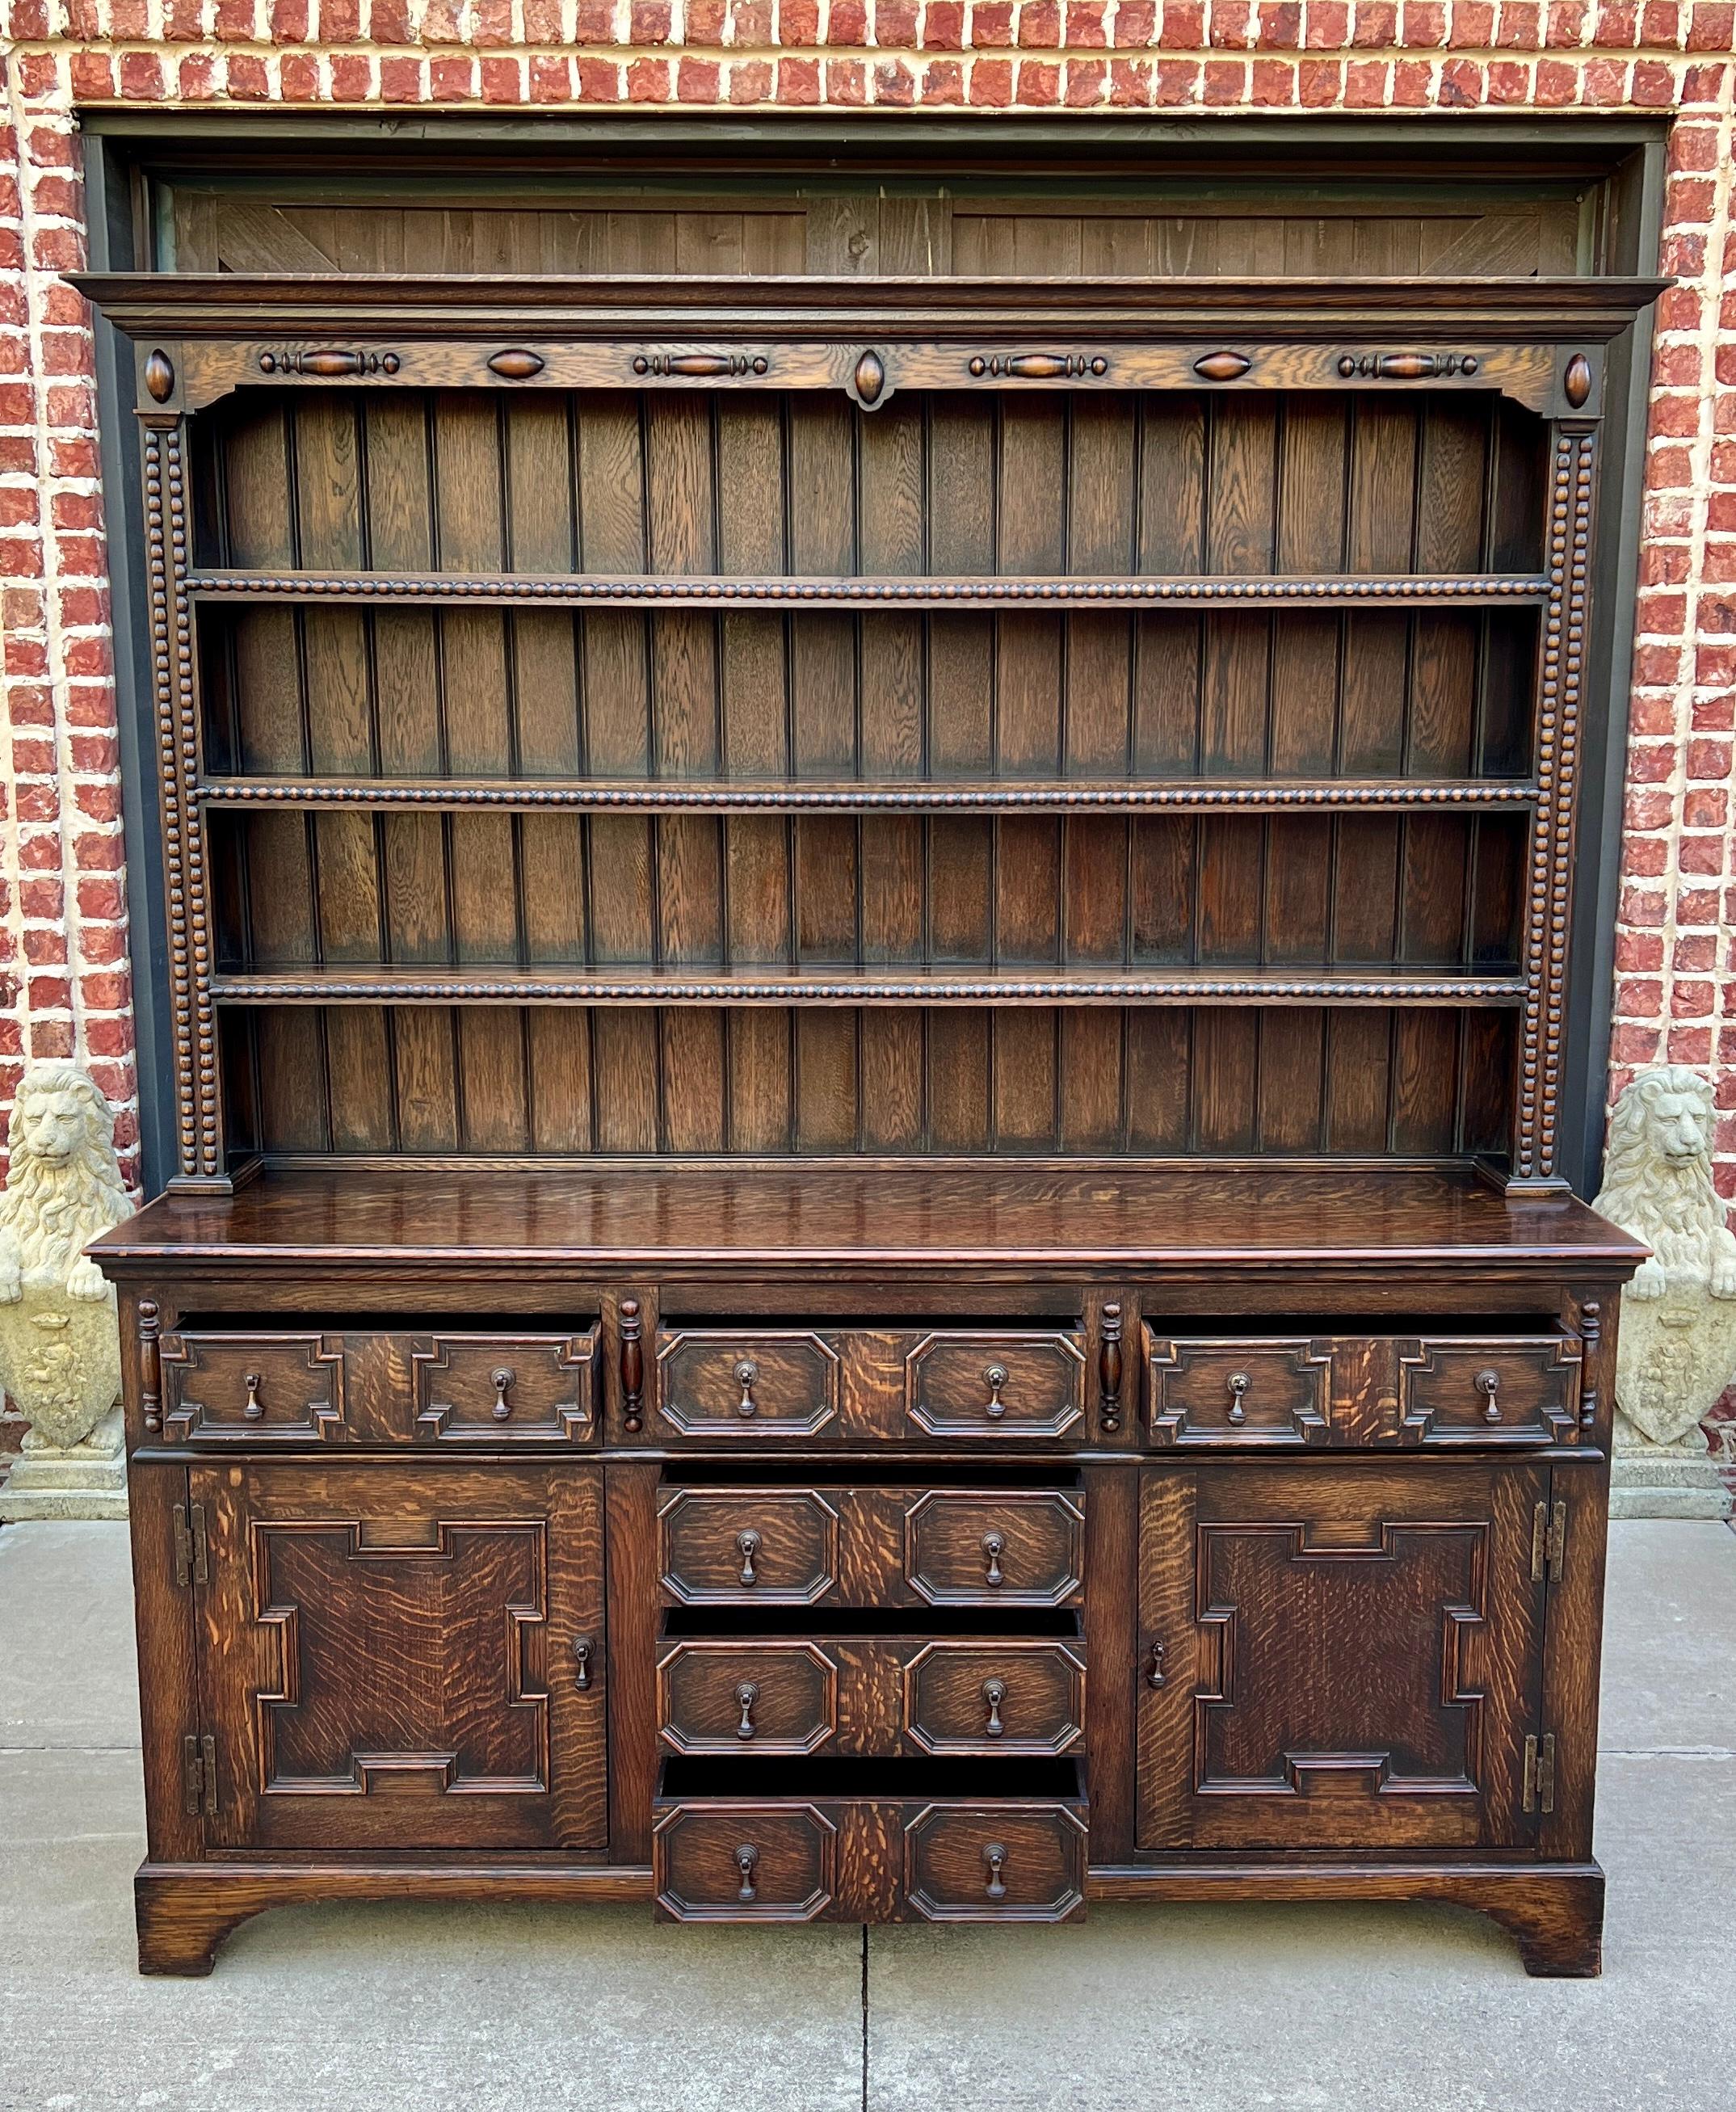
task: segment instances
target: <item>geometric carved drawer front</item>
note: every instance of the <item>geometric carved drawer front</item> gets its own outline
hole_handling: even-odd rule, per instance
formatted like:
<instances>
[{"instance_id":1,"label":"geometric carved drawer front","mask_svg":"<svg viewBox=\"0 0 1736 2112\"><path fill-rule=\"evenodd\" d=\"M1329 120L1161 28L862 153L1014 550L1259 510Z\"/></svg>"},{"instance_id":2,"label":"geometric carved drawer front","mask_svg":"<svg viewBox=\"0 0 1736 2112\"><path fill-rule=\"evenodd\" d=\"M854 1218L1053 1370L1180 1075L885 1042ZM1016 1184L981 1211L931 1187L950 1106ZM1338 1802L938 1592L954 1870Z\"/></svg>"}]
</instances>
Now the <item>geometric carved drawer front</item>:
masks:
<instances>
[{"instance_id":1,"label":"geometric carved drawer front","mask_svg":"<svg viewBox=\"0 0 1736 2112\"><path fill-rule=\"evenodd\" d=\"M1429 1447L1461 1445L1486 1446L1575 1442L1578 1435L1582 1346L1576 1338L1552 1336L1533 1338L1425 1338L1398 1340L1398 1433L1401 1441Z\"/></svg>"},{"instance_id":2,"label":"geometric carved drawer front","mask_svg":"<svg viewBox=\"0 0 1736 2112\"><path fill-rule=\"evenodd\" d=\"M934 1491L923 1494L906 1513L904 1571L910 1584L924 1600L938 1605L997 1604L1050 1607L1073 1603L1084 1586L1084 1518L1081 1497L1059 1491L1010 1491L988 1492Z\"/></svg>"},{"instance_id":3,"label":"geometric carved drawer front","mask_svg":"<svg viewBox=\"0 0 1736 2112\"><path fill-rule=\"evenodd\" d=\"M597 1330L578 1335L439 1335L411 1352L416 1436L422 1440L496 1445L520 1441L587 1441L598 1433L593 1408Z\"/></svg>"},{"instance_id":4,"label":"geometric carved drawer front","mask_svg":"<svg viewBox=\"0 0 1736 2112\"><path fill-rule=\"evenodd\" d=\"M830 1741L838 1723L838 1674L833 1661L818 1645L804 1641L755 1639L748 1641L688 1641L675 1643L658 1666L658 1707L663 1741L679 1753L807 1755Z\"/></svg>"},{"instance_id":5,"label":"geometric carved drawer front","mask_svg":"<svg viewBox=\"0 0 1736 2112\"><path fill-rule=\"evenodd\" d=\"M972 1637L939 1640L918 1636L851 1636L816 1641L766 1636L683 1638L670 1641L657 1668L657 1700L662 1743L678 1754L726 1755L743 1759L823 1753L828 1759L939 1756L1056 1756L1071 1750L1083 1736L1084 1661L1083 1644L1048 1640Z\"/></svg>"},{"instance_id":6,"label":"geometric carved drawer front","mask_svg":"<svg viewBox=\"0 0 1736 2112\"><path fill-rule=\"evenodd\" d=\"M1082 1913L1087 1832L1081 1805L1071 1799L988 1796L969 1802L886 1797L659 1797L652 1843L656 1914L660 1919L709 1921L959 1921L1058 1923Z\"/></svg>"},{"instance_id":7,"label":"geometric carved drawer front","mask_svg":"<svg viewBox=\"0 0 1736 2112\"><path fill-rule=\"evenodd\" d=\"M1202 1445L1295 1448L1329 1441L1329 1358L1309 1338L1249 1341L1164 1338L1147 1328L1151 1440L1155 1445L1185 1447Z\"/></svg>"},{"instance_id":8,"label":"geometric carved drawer front","mask_svg":"<svg viewBox=\"0 0 1736 2112\"><path fill-rule=\"evenodd\" d=\"M836 1352L820 1336L807 1331L747 1330L675 1331L662 1337L657 1349L661 1414L684 1436L749 1439L813 1436L838 1413L839 1360Z\"/></svg>"},{"instance_id":9,"label":"geometric carved drawer front","mask_svg":"<svg viewBox=\"0 0 1736 2112\"><path fill-rule=\"evenodd\" d=\"M1062 1922L1082 1914L1087 1828L1079 1813L1066 1804L932 1805L911 1818L904 1836L906 1902L913 1915L934 1921L988 1921Z\"/></svg>"},{"instance_id":10,"label":"geometric carved drawer front","mask_svg":"<svg viewBox=\"0 0 1736 2112\"><path fill-rule=\"evenodd\" d=\"M681 1488L666 1499L660 1510L662 1584L671 1597L684 1603L808 1604L826 1595L836 1583L838 1568L838 1515L830 1504L816 1490L730 1487L716 1490Z\"/></svg>"},{"instance_id":11,"label":"geometric carved drawer front","mask_svg":"<svg viewBox=\"0 0 1736 2112\"><path fill-rule=\"evenodd\" d=\"M320 1332L244 1334L166 1333L161 1337L161 1354L166 1436L196 1443L318 1444L345 1439L343 1357Z\"/></svg>"},{"instance_id":12,"label":"geometric carved drawer front","mask_svg":"<svg viewBox=\"0 0 1736 2112\"><path fill-rule=\"evenodd\" d=\"M824 1910L835 1889L836 1826L811 1805L692 1803L667 1809L658 1819L652 1840L657 1906L662 1916L682 1921L811 1920Z\"/></svg>"},{"instance_id":13,"label":"geometric carved drawer front","mask_svg":"<svg viewBox=\"0 0 1736 2112\"><path fill-rule=\"evenodd\" d=\"M1070 1331L1007 1331L974 1332L949 1331L927 1335L910 1350L906 1359L907 1415L920 1430L932 1436L997 1440L1057 1439L1082 1418L1086 1363L1081 1342Z\"/></svg>"},{"instance_id":14,"label":"geometric carved drawer front","mask_svg":"<svg viewBox=\"0 0 1736 2112\"><path fill-rule=\"evenodd\" d=\"M1084 1664L1080 1652L1058 1641L929 1641L906 1668L904 1716L911 1746L938 1755L1058 1755L1070 1750L1083 1735Z\"/></svg>"}]
</instances>

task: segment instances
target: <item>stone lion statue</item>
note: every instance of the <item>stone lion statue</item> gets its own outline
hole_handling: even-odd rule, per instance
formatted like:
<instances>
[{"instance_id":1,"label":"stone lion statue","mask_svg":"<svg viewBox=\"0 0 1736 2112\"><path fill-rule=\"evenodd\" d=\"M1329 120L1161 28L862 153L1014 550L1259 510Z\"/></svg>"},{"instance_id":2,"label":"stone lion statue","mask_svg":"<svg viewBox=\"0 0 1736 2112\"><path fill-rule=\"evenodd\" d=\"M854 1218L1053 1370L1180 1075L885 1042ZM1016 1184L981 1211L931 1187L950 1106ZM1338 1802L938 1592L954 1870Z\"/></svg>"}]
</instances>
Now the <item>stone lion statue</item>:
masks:
<instances>
[{"instance_id":1,"label":"stone lion statue","mask_svg":"<svg viewBox=\"0 0 1736 2112\"><path fill-rule=\"evenodd\" d=\"M1714 1110L1712 1087L1703 1076L1681 1066L1667 1066L1642 1072L1621 1094L1611 1120L1603 1186L1594 1204L1600 1213L1653 1248L1629 1286L1622 1318L1616 1383L1619 1434L1628 1441L1678 1446L1690 1435L1736 1375L1736 1240L1713 1184L1711 1154Z\"/></svg>"},{"instance_id":2,"label":"stone lion statue","mask_svg":"<svg viewBox=\"0 0 1736 2112\"><path fill-rule=\"evenodd\" d=\"M102 1094L83 1071L70 1062L44 1061L27 1067L15 1096L9 1127L10 1167L0 1207L0 1379L31 1426L25 1445L70 1448L84 1441L111 1409L119 1389L119 1350L113 1290L82 1248L130 1213L114 1150L114 1117Z\"/></svg>"}]
</instances>

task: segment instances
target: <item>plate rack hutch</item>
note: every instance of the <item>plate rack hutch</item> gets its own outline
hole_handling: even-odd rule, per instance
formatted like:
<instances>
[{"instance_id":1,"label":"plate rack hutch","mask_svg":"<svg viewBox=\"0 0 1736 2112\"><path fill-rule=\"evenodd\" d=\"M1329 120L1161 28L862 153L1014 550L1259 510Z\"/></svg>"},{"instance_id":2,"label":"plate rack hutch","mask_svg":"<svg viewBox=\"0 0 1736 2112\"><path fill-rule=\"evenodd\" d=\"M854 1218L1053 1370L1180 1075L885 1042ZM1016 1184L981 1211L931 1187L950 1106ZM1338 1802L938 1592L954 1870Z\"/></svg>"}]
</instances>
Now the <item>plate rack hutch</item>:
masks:
<instances>
[{"instance_id":1,"label":"plate rack hutch","mask_svg":"<svg viewBox=\"0 0 1736 2112\"><path fill-rule=\"evenodd\" d=\"M225 1931L277 1902L388 1895L635 1898L668 1919L1064 1921L1097 1899L1343 1896L1457 1900L1502 1921L1534 1973L1597 1970L1603 1888L1590 1841L1607 1454L1618 1293L1642 1251L1569 1195L1557 1168L1569 895L1606 353L1659 287L1630 279L796 275L453 276L196 272L80 281L133 345L143 448L180 1167L169 1193L98 1246L122 1295L151 1834L138 1900L144 1969L206 1971Z\"/></svg>"}]
</instances>

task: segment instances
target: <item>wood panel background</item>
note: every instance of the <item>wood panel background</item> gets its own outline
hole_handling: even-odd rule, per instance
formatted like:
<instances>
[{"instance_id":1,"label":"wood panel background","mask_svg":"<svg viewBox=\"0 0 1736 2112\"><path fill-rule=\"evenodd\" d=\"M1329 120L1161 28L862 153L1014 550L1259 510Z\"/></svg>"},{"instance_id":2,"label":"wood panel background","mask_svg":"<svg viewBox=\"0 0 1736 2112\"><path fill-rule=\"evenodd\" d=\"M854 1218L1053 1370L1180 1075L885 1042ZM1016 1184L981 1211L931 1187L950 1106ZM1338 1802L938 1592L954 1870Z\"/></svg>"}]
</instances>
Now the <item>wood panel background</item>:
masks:
<instances>
[{"instance_id":1,"label":"wood panel background","mask_svg":"<svg viewBox=\"0 0 1736 2112\"><path fill-rule=\"evenodd\" d=\"M965 184L830 190L815 184L770 190L724 183L709 197L596 184L584 202L551 193L538 202L497 201L420 183L411 203L402 188L357 182L342 203L299 200L290 186L177 184L170 199L166 268L537 274L652 272L771 273L1436 275L1571 274L1585 267L1586 212L1573 187L1535 183L1502 196L1497 187L1397 183L1376 199L1379 186L1275 181L1243 188L1220 180L1204 197L1197 188L1147 180L1125 196L1073 193L1058 174L1040 198Z\"/></svg>"},{"instance_id":2,"label":"wood panel background","mask_svg":"<svg viewBox=\"0 0 1736 2112\"><path fill-rule=\"evenodd\" d=\"M279 1153L484 1156L957 1154L1447 1156L1502 1147L1512 1051L1513 1014L1497 1011L1102 1007L1001 1010L360 1007L266 1008L226 1014L225 1062L238 1145Z\"/></svg>"}]
</instances>

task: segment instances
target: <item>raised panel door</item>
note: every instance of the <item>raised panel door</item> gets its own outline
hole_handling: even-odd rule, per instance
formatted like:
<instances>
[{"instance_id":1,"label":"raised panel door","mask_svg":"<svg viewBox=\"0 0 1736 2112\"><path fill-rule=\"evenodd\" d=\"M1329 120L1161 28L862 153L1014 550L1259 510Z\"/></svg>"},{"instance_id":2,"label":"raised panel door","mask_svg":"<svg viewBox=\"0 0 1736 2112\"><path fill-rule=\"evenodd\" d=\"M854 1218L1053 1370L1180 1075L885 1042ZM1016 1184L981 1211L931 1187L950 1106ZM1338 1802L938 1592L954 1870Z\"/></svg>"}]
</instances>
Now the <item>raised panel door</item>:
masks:
<instances>
[{"instance_id":1,"label":"raised panel door","mask_svg":"<svg viewBox=\"0 0 1736 2112\"><path fill-rule=\"evenodd\" d=\"M209 1579L200 1585L206 1718L215 1742L217 1798L206 1828L214 1844L291 1849L602 1848L607 1839L601 1470L565 1465L456 1471L252 1465L243 1480L217 1468L193 1467L190 1495L206 1510Z\"/></svg>"},{"instance_id":2,"label":"raised panel door","mask_svg":"<svg viewBox=\"0 0 1736 2112\"><path fill-rule=\"evenodd\" d=\"M1467 1463L1393 1470L1255 1464L1146 1472L1142 1487L1138 1748L1138 1841L1146 1849L1329 1849L1519 1846L1535 1832L1523 1796L1525 1737L1538 1728L1545 1585L1533 1575L1533 1518L1548 1486L1545 1468Z\"/></svg>"}]
</instances>

